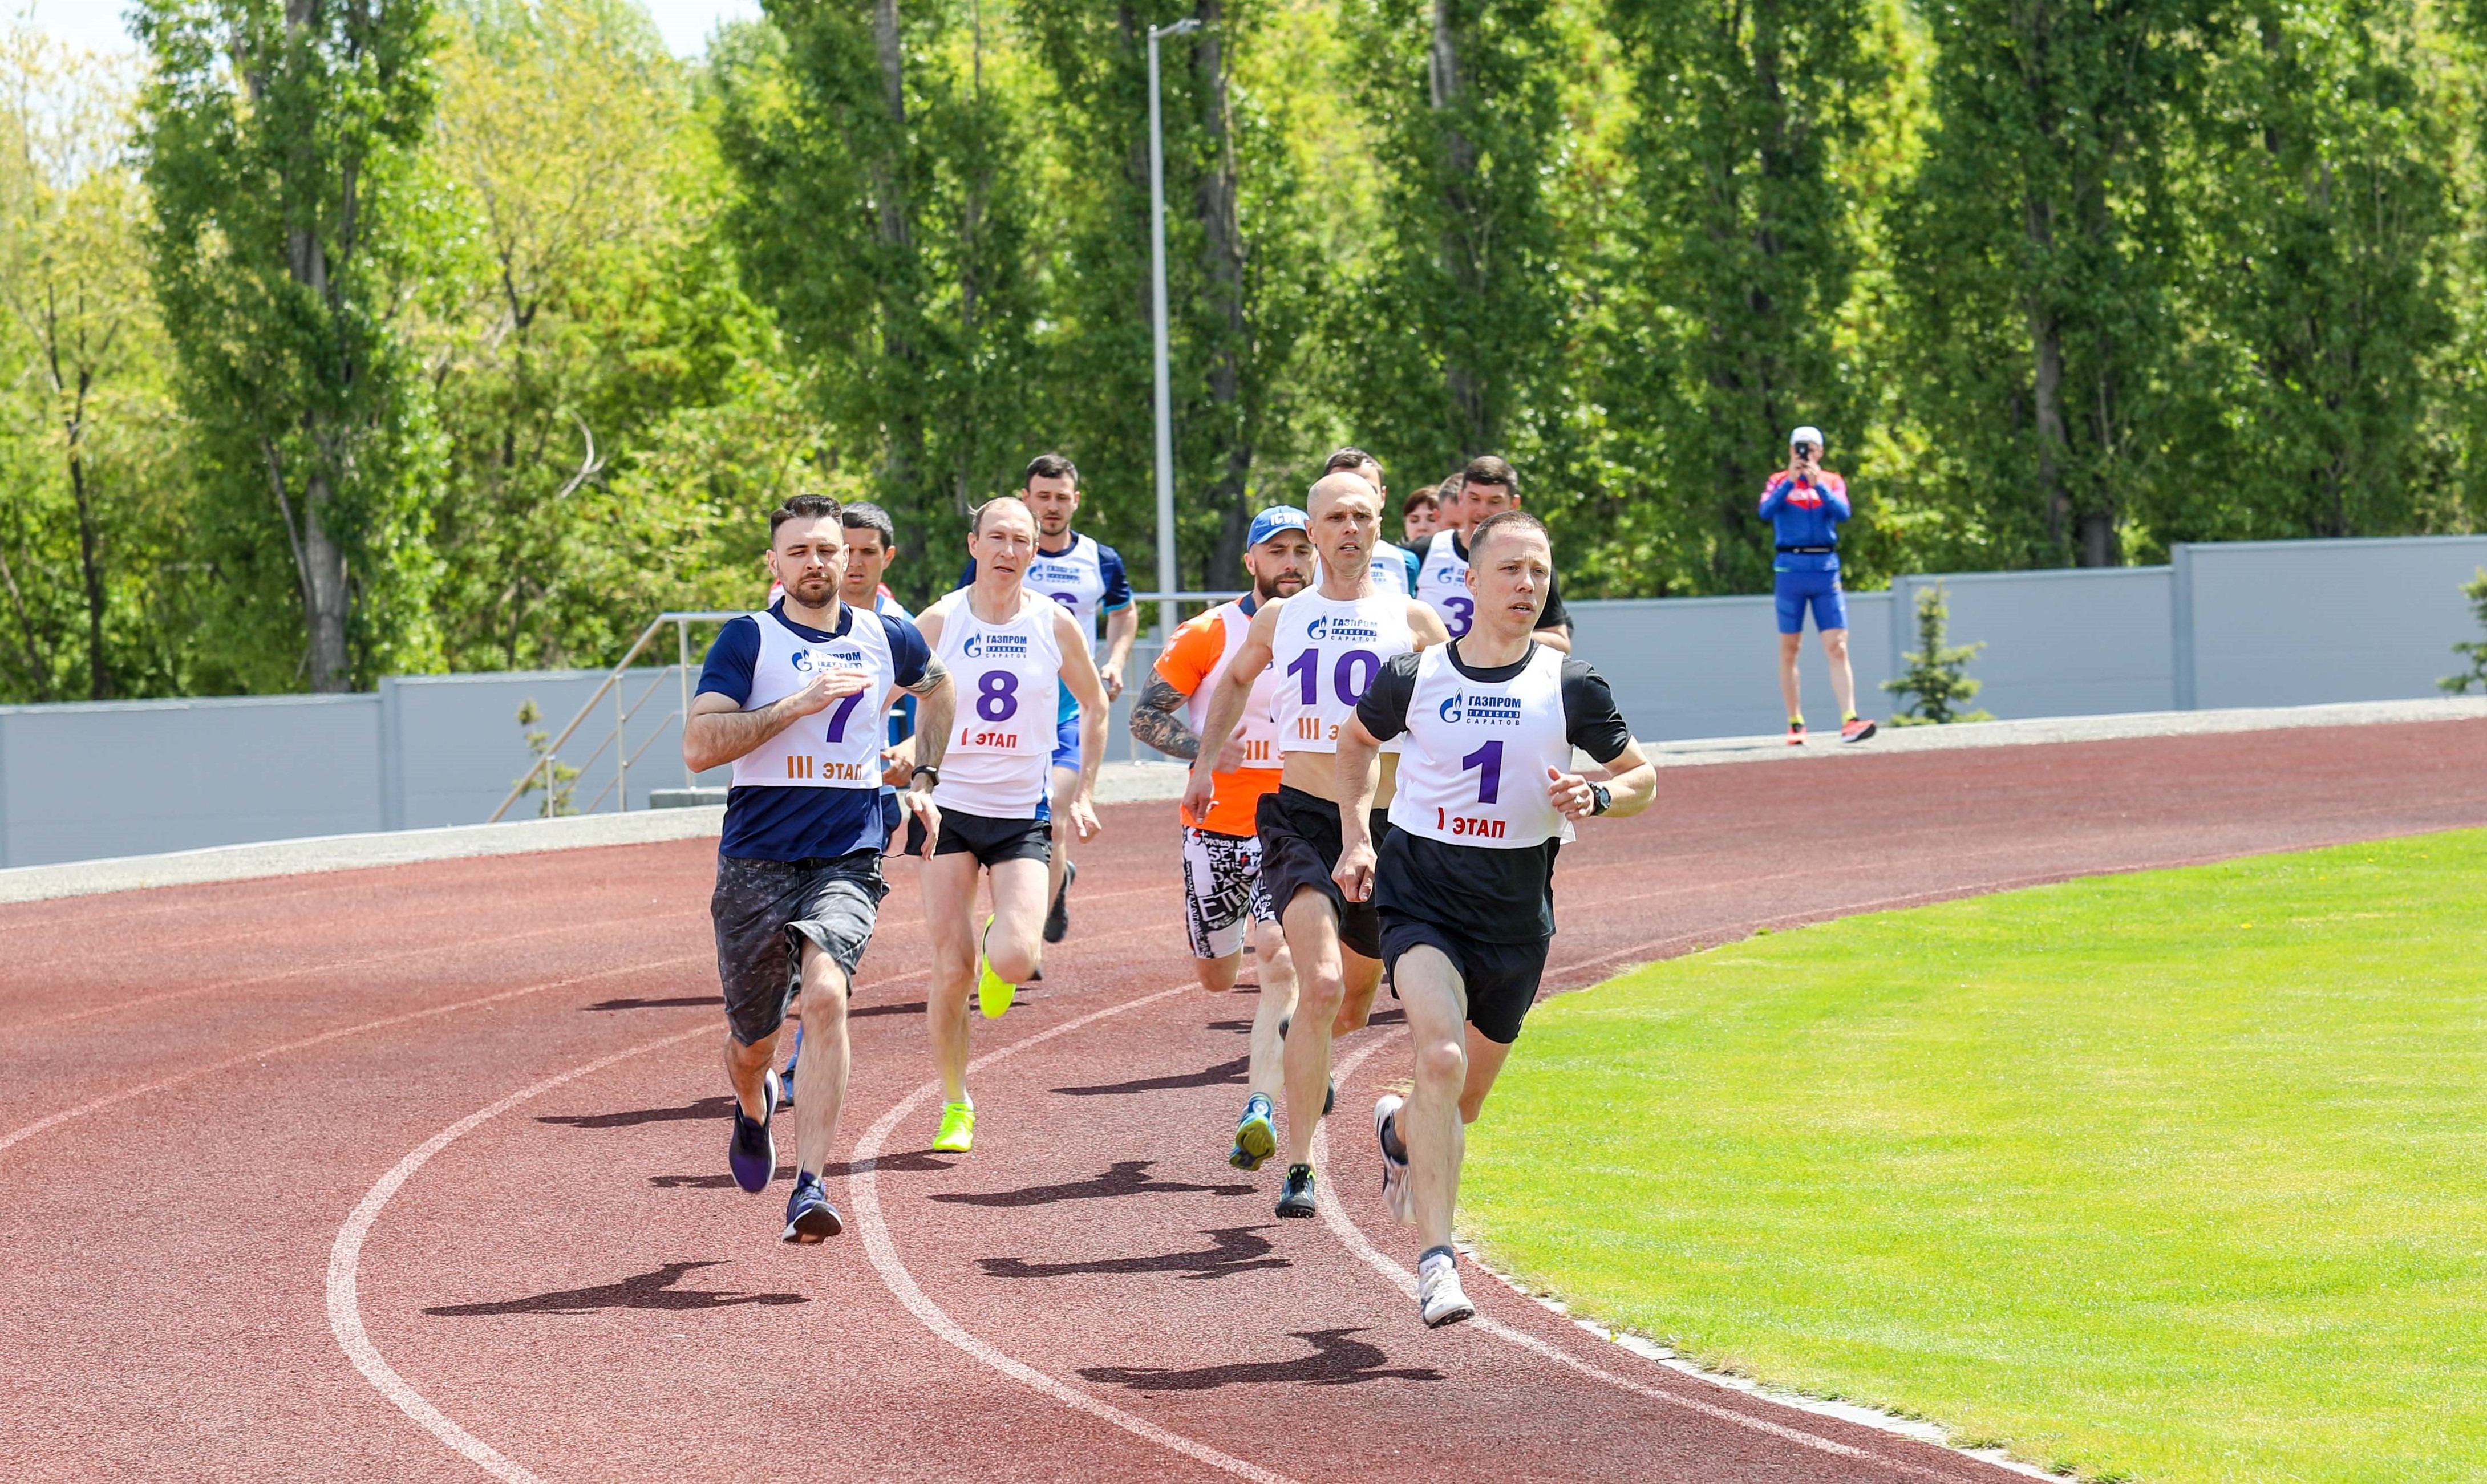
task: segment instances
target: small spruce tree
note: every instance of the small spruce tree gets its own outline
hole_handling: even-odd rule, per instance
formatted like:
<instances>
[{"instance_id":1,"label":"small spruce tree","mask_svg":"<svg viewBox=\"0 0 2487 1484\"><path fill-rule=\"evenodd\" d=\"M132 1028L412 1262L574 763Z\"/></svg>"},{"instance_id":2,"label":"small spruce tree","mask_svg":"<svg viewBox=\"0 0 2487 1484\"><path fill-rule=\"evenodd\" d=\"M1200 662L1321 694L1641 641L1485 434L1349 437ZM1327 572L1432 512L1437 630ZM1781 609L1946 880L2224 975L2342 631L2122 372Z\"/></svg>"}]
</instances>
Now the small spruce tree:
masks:
<instances>
[{"instance_id":1,"label":"small spruce tree","mask_svg":"<svg viewBox=\"0 0 2487 1484\"><path fill-rule=\"evenodd\" d=\"M581 769L553 760L547 768L548 732L537 726L542 714L535 699L528 697L517 711L517 717L533 759L520 798L542 791L547 795L540 805L540 817L550 818L575 814L574 788Z\"/></svg>"},{"instance_id":2,"label":"small spruce tree","mask_svg":"<svg viewBox=\"0 0 2487 1484\"><path fill-rule=\"evenodd\" d=\"M2468 673L2446 677L2439 681L2440 687L2452 694L2467 694L2473 686L2487 692L2487 641L2456 642L2451 648L2468 660L2471 668ZM2471 602L2474 615L2482 628L2487 628L2487 568L2479 568L2473 581L2463 585L2462 592Z\"/></svg>"},{"instance_id":3,"label":"small spruce tree","mask_svg":"<svg viewBox=\"0 0 2487 1484\"><path fill-rule=\"evenodd\" d=\"M1939 585L1918 591L1915 603L1919 649L1903 655L1910 667L1900 678L1883 683L1884 689L1911 698L1891 719L1896 727L1994 719L1989 712L1958 710L1979 692L1982 683L1965 676L1966 663L1984 649L1983 642L1963 646L1946 646L1947 601L1943 589Z\"/></svg>"}]
</instances>

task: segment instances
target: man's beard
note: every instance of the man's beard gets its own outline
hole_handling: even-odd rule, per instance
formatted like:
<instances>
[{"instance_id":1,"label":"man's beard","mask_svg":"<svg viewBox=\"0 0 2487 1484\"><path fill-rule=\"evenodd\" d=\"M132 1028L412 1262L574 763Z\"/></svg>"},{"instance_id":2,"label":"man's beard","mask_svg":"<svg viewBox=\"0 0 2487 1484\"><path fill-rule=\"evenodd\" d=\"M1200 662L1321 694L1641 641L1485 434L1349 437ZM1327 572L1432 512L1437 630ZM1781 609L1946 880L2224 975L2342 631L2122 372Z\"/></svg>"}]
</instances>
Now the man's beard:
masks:
<instances>
[{"instance_id":1,"label":"man's beard","mask_svg":"<svg viewBox=\"0 0 2487 1484\"><path fill-rule=\"evenodd\" d=\"M787 585L787 592L803 605L817 608L825 606L838 596L841 584L837 578L824 577L817 579L801 579Z\"/></svg>"},{"instance_id":2,"label":"man's beard","mask_svg":"<svg viewBox=\"0 0 2487 1484\"><path fill-rule=\"evenodd\" d=\"M1274 581L1262 578L1256 574L1254 578L1255 602L1264 602L1285 596L1280 593ZM1300 592L1306 584L1299 576L1295 590Z\"/></svg>"}]
</instances>

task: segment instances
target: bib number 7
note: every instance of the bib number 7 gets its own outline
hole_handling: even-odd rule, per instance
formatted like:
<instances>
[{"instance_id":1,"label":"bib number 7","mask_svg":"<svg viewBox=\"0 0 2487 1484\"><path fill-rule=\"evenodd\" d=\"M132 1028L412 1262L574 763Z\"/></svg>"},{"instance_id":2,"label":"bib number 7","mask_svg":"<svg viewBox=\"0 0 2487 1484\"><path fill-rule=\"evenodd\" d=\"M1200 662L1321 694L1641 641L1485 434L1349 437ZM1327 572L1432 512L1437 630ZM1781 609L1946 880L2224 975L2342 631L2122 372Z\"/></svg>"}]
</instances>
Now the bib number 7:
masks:
<instances>
[{"instance_id":1,"label":"bib number 7","mask_svg":"<svg viewBox=\"0 0 2487 1484\"><path fill-rule=\"evenodd\" d=\"M849 719L863 698L864 692L860 690L843 699L832 711L826 730L825 740L832 743L842 743Z\"/></svg>"}]
</instances>

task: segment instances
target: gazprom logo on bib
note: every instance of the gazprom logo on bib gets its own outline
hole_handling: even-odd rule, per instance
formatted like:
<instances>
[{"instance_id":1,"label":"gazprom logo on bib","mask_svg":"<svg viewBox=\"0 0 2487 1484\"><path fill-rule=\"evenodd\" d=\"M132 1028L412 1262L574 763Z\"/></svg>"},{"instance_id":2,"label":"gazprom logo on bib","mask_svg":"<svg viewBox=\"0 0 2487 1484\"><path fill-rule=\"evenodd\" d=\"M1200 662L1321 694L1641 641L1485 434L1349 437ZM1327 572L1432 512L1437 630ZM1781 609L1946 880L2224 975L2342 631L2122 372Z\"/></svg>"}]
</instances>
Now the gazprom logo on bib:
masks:
<instances>
[{"instance_id":1,"label":"gazprom logo on bib","mask_svg":"<svg viewBox=\"0 0 2487 1484\"><path fill-rule=\"evenodd\" d=\"M1379 630L1369 623L1352 615L1328 616L1317 616L1307 624L1305 632L1308 639L1315 642L1328 640L1345 642L1377 640L1380 636Z\"/></svg>"},{"instance_id":2,"label":"gazprom logo on bib","mask_svg":"<svg viewBox=\"0 0 2487 1484\"><path fill-rule=\"evenodd\" d=\"M1327 616L1317 616L1307 626L1306 634L1309 639L1316 641L1323 639L1327 631L1328 620Z\"/></svg>"},{"instance_id":3,"label":"gazprom logo on bib","mask_svg":"<svg viewBox=\"0 0 2487 1484\"><path fill-rule=\"evenodd\" d=\"M963 656L969 658L1024 657L1028 652L1028 638L1024 633L981 631L969 635L962 646Z\"/></svg>"},{"instance_id":4,"label":"gazprom logo on bib","mask_svg":"<svg viewBox=\"0 0 2487 1484\"><path fill-rule=\"evenodd\" d=\"M1464 720L1472 725L1518 726L1522 719L1522 702L1517 696L1491 692L1470 694L1454 693L1439 708L1441 720L1454 723Z\"/></svg>"}]
</instances>

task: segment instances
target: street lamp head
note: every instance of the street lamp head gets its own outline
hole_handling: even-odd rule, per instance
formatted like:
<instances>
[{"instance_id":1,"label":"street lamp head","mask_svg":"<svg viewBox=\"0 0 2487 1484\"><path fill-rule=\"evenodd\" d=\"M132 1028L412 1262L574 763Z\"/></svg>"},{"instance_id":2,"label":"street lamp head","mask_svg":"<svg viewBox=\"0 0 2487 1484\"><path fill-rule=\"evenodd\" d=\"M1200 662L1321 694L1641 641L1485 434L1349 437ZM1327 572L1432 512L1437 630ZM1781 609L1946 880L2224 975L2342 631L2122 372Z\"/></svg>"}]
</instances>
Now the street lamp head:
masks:
<instances>
[{"instance_id":1,"label":"street lamp head","mask_svg":"<svg viewBox=\"0 0 2487 1484\"><path fill-rule=\"evenodd\" d=\"M1152 39L1187 34L1198 30L1201 25L1197 17L1187 17L1162 27L1152 27L1150 34Z\"/></svg>"}]
</instances>

